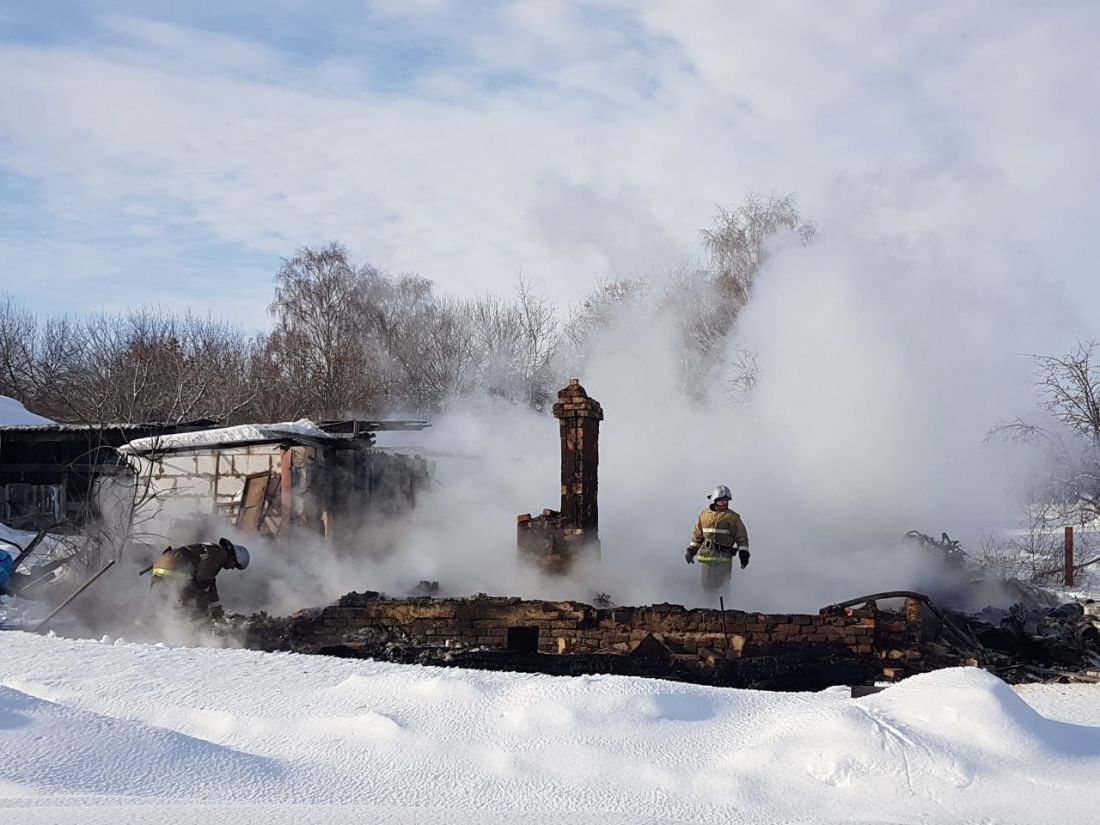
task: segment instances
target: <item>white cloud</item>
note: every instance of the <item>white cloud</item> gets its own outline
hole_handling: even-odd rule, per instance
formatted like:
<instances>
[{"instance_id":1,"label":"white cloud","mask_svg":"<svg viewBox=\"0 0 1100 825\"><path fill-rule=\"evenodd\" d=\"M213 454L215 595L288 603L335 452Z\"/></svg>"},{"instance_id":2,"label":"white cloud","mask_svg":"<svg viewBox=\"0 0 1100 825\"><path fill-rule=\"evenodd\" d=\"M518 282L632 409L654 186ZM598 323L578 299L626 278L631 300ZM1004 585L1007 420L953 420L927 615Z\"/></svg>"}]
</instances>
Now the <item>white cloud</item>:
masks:
<instances>
[{"instance_id":1,"label":"white cloud","mask_svg":"<svg viewBox=\"0 0 1100 825\"><path fill-rule=\"evenodd\" d=\"M741 320L736 343L759 352L762 382L747 408L693 405L679 396L668 331L647 317L612 335L583 380L607 411L603 497L606 561L638 572L631 597L660 599L669 580L689 586L678 551L707 486L732 482L757 545L755 606L818 605L865 581L832 560L854 548L870 550L884 576L879 549L909 527L957 532L972 543L1000 519L1002 456L979 446L986 427L1032 399L1021 351L1058 351L1074 338L1095 336L1100 168L1093 154L1100 118L1095 4L949 3L910 5L758 3L440 4L375 3L365 18L330 23L338 49L314 39L298 50L239 31L212 33L170 21L110 19L102 43L0 46L0 167L33 189L32 221L0 236L0 254L47 307L63 296L95 306L168 300L218 307L259 324L277 258L302 245L342 240L363 260L394 271L416 270L454 291L510 291L519 274L568 302L602 277L656 273L698 256L698 235L718 204L738 203L750 190L792 192L824 231L818 245L777 254ZM485 437L490 444L523 444L493 422ZM525 499L500 505L504 515L554 502ZM554 490L553 468L536 476ZM488 518L472 526L479 543Z\"/></svg>"},{"instance_id":2,"label":"white cloud","mask_svg":"<svg viewBox=\"0 0 1100 825\"><path fill-rule=\"evenodd\" d=\"M301 245L340 239L362 258L390 270L418 271L455 291L509 290L519 274L573 299L598 278L671 267L697 256L697 231L708 223L715 205L737 202L750 190L797 192L806 211L828 228L826 208L866 186L892 190L919 176L935 181L886 204L899 231L936 231L975 201L971 193L1000 187L1001 199L980 198L986 221L1014 226L1025 235L1012 240L1079 279L1095 243L1085 234L1100 212L1092 143L1100 113L1091 80L1098 68L1091 37L1098 13L1089 3L1042 10L1026 4L929 4L907 9L856 4L514 4L474 8L434 2L427 9L371 7L371 17L331 23L345 33L338 54L319 42L295 54L243 31L211 31L170 21L104 17L101 43L0 46L0 164L36 187L41 215L63 222L87 242L104 233L134 232L144 243L180 230L276 259ZM382 45L378 20L403 29L393 35L392 78L381 84L368 67ZM48 256L52 239L32 236L37 259ZM447 56L429 52L433 43L448 43Z\"/></svg>"},{"instance_id":3,"label":"white cloud","mask_svg":"<svg viewBox=\"0 0 1100 825\"><path fill-rule=\"evenodd\" d=\"M289 83L293 76L287 69L285 56L263 44L238 37L186 25L119 15L106 15L96 20L108 39L121 41L125 46L113 48L106 52L127 63L177 68L184 64L190 67L189 73L196 76L230 74L249 79L266 80L276 79Z\"/></svg>"}]
</instances>

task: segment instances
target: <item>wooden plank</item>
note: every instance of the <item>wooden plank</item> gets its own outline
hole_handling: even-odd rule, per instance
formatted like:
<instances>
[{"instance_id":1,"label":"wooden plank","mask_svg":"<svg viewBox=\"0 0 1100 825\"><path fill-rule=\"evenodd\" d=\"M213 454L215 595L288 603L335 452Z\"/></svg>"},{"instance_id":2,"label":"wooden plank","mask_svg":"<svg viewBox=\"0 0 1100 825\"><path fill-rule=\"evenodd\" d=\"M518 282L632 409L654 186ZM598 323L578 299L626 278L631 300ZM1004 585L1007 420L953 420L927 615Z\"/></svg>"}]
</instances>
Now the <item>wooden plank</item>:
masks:
<instances>
[{"instance_id":1,"label":"wooden plank","mask_svg":"<svg viewBox=\"0 0 1100 825\"><path fill-rule=\"evenodd\" d=\"M236 520L236 526L240 529L253 532L258 530L263 520L264 511L266 507L268 487L272 474L268 472L249 474L244 480L244 485L241 495L241 501Z\"/></svg>"},{"instance_id":2,"label":"wooden plank","mask_svg":"<svg viewBox=\"0 0 1100 825\"><path fill-rule=\"evenodd\" d=\"M291 526L292 504L292 450L284 447L280 461L280 503L279 507L280 517L279 527L276 534L278 536L288 534Z\"/></svg>"},{"instance_id":3,"label":"wooden plank","mask_svg":"<svg viewBox=\"0 0 1100 825\"><path fill-rule=\"evenodd\" d=\"M271 472L268 483L263 517L259 528L259 532L273 537L277 535L281 521L281 477L279 473Z\"/></svg>"}]
</instances>

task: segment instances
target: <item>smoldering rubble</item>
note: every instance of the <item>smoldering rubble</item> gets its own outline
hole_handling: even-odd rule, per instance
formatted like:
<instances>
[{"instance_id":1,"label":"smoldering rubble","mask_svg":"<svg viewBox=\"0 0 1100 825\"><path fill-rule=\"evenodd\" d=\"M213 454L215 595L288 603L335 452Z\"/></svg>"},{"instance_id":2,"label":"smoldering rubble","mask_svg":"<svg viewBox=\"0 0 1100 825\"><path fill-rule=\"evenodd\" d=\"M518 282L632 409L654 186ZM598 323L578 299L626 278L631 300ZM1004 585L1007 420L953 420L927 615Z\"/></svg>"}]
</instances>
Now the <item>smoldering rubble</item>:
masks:
<instances>
[{"instance_id":1,"label":"smoldering rubble","mask_svg":"<svg viewBox=\"0 0 1100 825\"><path fill-rule=\"evenodd\" d=\"M782 614L661 604L634 607L617 605L612 594L599 593L591 602L534 600L511 596L460 596L438 581L420 581L407 596L388 597L380 592L349 592L327 606L308 607L285 616L231 612L225 622L198 632L184 632L141 608L138 564L146 558L132 551L124 560L125 576L99 586L99 598L75 605L57 619L51 615L103 575L101 546L85 539L78 549L13 575L7 586L12 594L48 604L51 613L23 626L61 633L116 636L449 666L546 672L551 674L620 673L726 686L809 691L840 683L866 687L943 667L966 665L985 667L1008 681L1100 681L1100 607L1092 603L1053 604L1049 591L991 577L946 533L939 542L912 530L908 549L919 556L933 595L908 590L872 593L824 606L815 613ZM123 452L139 453L146 473L162 491L185 489L192 498L208 498L235 529L273 554L287 553L286 539L311 529L329 541L316 544L314 552L339 552L341 529L351 518L381 524L430 491L428 465L422 457L373 451L373 440L356 424L340 425L333 434L300 423L277 431L260 429L178 436L156 444L138 442ZM598 443L602 410L575 381L563 390L555 413L560 425L562 502L538 519L521 513L515 527L515 559L539 575L579 582L599 568ZM277 587L281 577L304 575L309 567L269 566L258 579L267 587ZM32 557L47 535L41 530L15 559L16 567ZM1002 605L967 613L964 606L987 597Z\"/></svg>"}]
</instances>

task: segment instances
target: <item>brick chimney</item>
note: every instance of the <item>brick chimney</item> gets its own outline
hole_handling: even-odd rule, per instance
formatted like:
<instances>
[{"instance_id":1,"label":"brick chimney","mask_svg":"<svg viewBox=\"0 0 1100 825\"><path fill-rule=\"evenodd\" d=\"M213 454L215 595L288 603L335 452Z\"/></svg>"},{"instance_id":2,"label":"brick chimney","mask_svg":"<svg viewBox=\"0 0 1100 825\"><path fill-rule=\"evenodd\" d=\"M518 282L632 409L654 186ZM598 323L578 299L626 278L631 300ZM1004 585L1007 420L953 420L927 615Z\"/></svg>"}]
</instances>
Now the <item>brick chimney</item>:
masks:
<instances>
[{"instance_id":1,"label":"brick chimney","mask_svg":"<svg viewBox=\"0 0 1100 825\"><path fill-rule=\"evenodd\" d=\"M577 379L572 379L567 387L559 391L557 403L553 405L553 415L559 419L561 444L561 514L565 523L582 530L592 539L598 539L598 443L600 422L603 418L602 405L589 397Z\"/></svg>"},{"instance_id":2,"label":"brick chimney","mask_svg":"<svg viewBox=\"0 0 1100 825\"><path fill-rule=\"evenodd\" d=\"M545 509L539 517L526 514L517 517L517 544L521 559L551 573L566 573L581 555L598 558L600 554L598 531L598 448L599 426L603 416L602 405L589 397L577 379L572 379L567 387L559 391L552 413L559 421L561 445L561 498L560 511Z\"/></svg>"}]
</instances>

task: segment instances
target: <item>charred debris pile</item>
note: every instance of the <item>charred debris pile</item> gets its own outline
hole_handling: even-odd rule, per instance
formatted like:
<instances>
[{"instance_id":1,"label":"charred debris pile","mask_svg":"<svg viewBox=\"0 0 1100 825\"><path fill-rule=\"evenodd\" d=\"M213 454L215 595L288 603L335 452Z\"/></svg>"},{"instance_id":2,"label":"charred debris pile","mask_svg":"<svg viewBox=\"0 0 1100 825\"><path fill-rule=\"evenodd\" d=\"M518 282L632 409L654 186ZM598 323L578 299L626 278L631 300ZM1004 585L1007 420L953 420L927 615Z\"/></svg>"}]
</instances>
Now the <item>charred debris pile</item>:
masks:
<instances>
[{"instance_id":1,"label":"charred debris pile","mask_svg":"<svg viewBox=\"0 0 1100 825\"><path fill-rule=\"evenodd\" d=\"M926 647L935 655L946 651L966 656L1010 682L1045 681L1100 682L1100 604L1090 599L1066 602L1055 590L995 575L944 532L938 540L913 530L907 534L914 552L921 553L931 572L929 589L942 611L928 598L921 635ZM1067 554L1067 570L1075 570L1071 554ZM1078 572L1094 562L1075 565Z\"/></svg>"},{"instance_id":2,"label":"charred debris pile","mask_svg":"<svg viewBox=\"0 0 1100 825\"><path fill-rule=\"evenodd\" d=\"M989 609L978 615L940 609L928 596L907 590L869 595L824 608L817 614L759 614L731 610L689 609L668 603L641 607L594 606L576 602L549 602L485 596L457 599L418 597L391 599L379 593L350 593L331 606L301 611L289 617L237 617L234 629L248 648L408 663L568 675L603 673L654 677L723 686L783 690L818 690L835 684L868 685L945 667L965 665L984 667L1009 682L1068 681L1100 682L1100 604L1069 604L1051 608L1019 604L1008 610ZM899 609L885 609L883 603L897 604Z\"/></svg>"},{"instance_id":3,"label":"charred debris pile","mask_svg":"<svg viewBox=\"0 0 1100 825\"><path fill-rule=\"evenodd\" d=\"M594 606L577 602L550 602L484 596L456 599L421 597L390 599L379 593L352 593L326 608L305 610L285 619L259 615L240 622L247 647L413 663L562 674L605 673L658 677L727 686L796 690L817 689L837 684L862 684L882 678L884 662L889 662L895 678L921 666L915 636L919 629L904 614L851 608L815 615L778 615L707 609L689 609L668 603L641 607Z\"/></svg>"},{"instance_id":4,"label":"charred debris pile","mask_svg":"<svg viewBox=\"0 0 1100 825\"><path fill-rule=\"evenodd\" d=\"M1051 591L989 576L948 536L939 541L913 533L912 552L924 554L938 587L934 598L920 591L900 590L869 594L826 606L814 614L769 614L720 609L692 609L670 604L620 608L604 594L595 603L534 601L480 595L469 598L435 598L437 583L423 583L418 596L391 599L380 593L349 593L331 606L302 611L285 619L261 615L241 620L239 629L248 647L413 663L563 674L610 673L657 677L726 686L809 691L836 684L869 685L943 667L964 665L984 667L1009 682L1048 681L1100 682L1100 603L1056 603ZM1012 605L966 612L958 606L991 603ZM521 554L528 537L521 528Z\"/></svg>"},{"instance_id":5,"label":"charred debris pile","mask_svg":"<svg viewBox=\"0 0 1100 825\"><path fill-rule=\"evenodd\" d=\"M913 531L909 536L934 586L864 595L805 614L767 614L663 604L621 608L604 596L591 603L522 600L514 597L439 598L439 585L426 582L415 596L391 599L379 593L349 593L330 606L305 610L288 617L236 616L218 631L254 649L377 659L398 662L563 674L616 673L739 687L810 691L837 684L870 685L938 668L965 664L987 668L1008 681L1100 681L1100 604L1057 604L1049 591L996 579L945 535L939 541ZM185 544L228 522L243 534L262 534L277 548L304 534L332 543L361 533L375 520L408 510L431 489L430 465L423 457L375 449L373 432L386 429L421 430L427 422L344 421L209 429L197 425L131 440L111 453L148 478L156 500L188 501L207 517L178 525L172 543ZM604 410L576 380L560 391L553 412L559 424L561 445L561 500L558 509L517 516L516 552L521 562L552 576L567 573L581 562L598 564L601 553L598 517L598 440ZM68 453L36 469L45 475L25 476L31 441L72 435L64 426L14 429L20 452L0 452L0 464L18 475L20 502L41 502L46 509L23 513L40 531L27 547L14 547L6 591L62 608L115 562L95 535L74 535L71 551L20 572L47 535L41 525L65 516L65 491L78 489L68 473ZM104 616L84 616L83 632L127 634L114 609L108 625ZM117 476L124 468L112 457L103 474ZM16 482L0 473L6 497ZM76 566L85 570L80 576L62 575ZM63 620L50 627L66 633Z\"/></svg>"}]
</instances>

